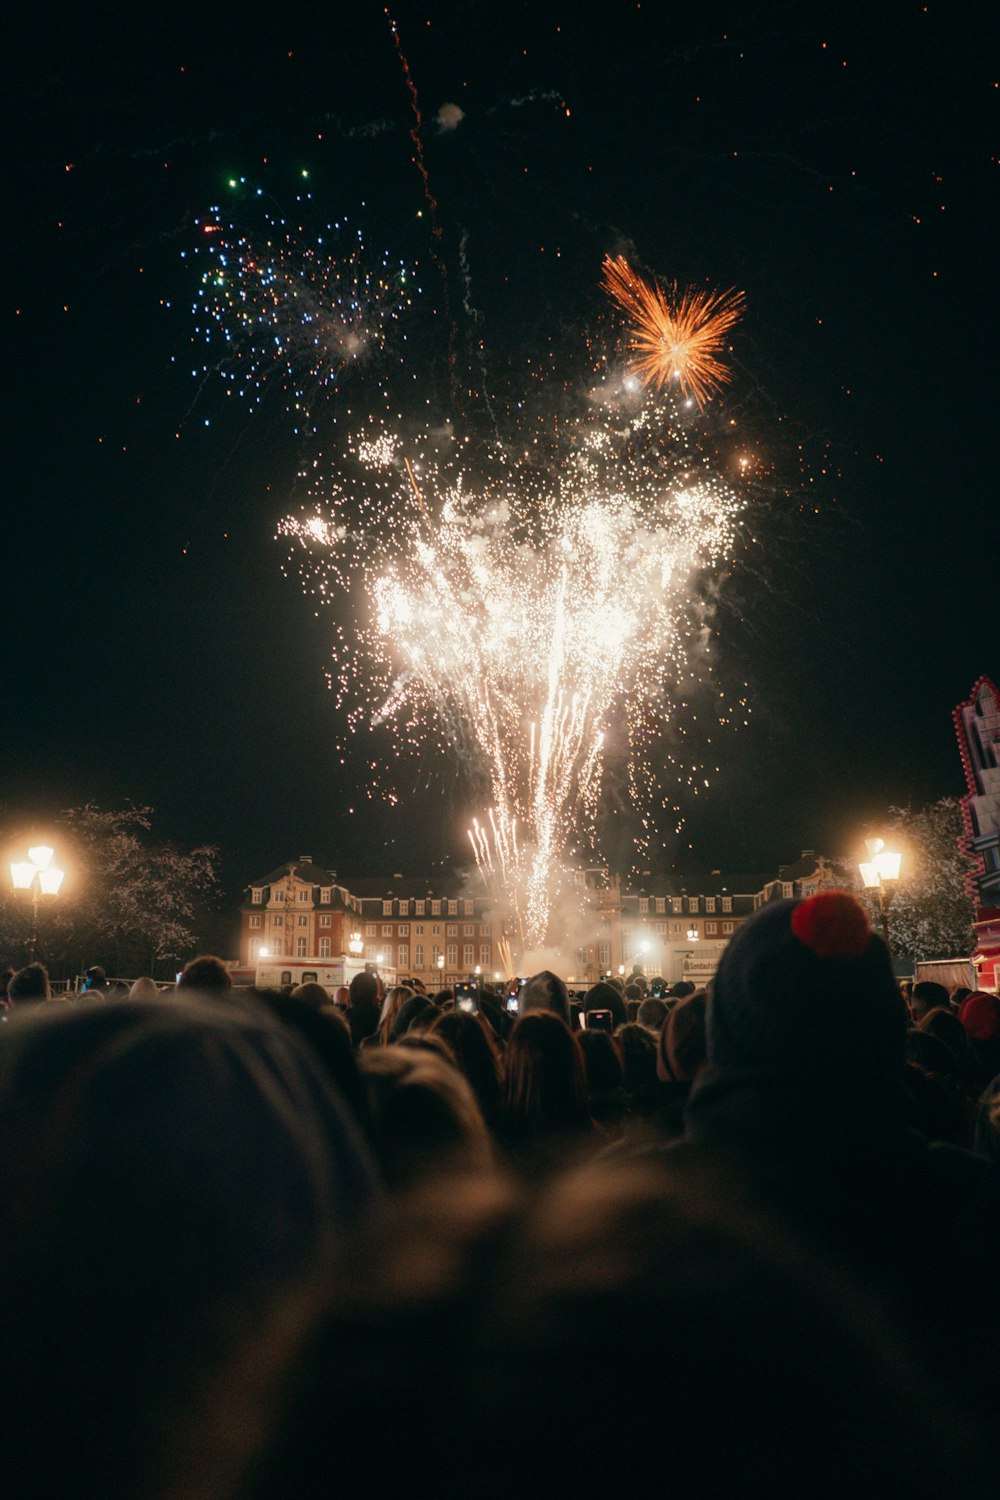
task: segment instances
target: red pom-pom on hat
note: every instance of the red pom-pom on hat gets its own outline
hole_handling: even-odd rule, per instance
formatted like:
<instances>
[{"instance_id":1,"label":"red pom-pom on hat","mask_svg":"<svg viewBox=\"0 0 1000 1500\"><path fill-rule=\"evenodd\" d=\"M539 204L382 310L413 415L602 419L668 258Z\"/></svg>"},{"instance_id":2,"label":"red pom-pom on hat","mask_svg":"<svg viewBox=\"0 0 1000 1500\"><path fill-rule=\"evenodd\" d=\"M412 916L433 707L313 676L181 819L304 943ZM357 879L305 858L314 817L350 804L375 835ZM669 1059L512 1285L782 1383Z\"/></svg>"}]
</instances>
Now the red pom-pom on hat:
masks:
<instances>
[{"instance_id":1,"label":"red pom-pom on hat","mask_svg":"<svg viewBox=\"0 0 1000 1500\"><path fill-rule=\"evenodd\" d=\"M867 950L872 933L868 912L856 897L845 891L820 892L799 904L792 913L791 928L795 936L820 958L852 959L859 957Z\"/></svg>"}]
</instances>

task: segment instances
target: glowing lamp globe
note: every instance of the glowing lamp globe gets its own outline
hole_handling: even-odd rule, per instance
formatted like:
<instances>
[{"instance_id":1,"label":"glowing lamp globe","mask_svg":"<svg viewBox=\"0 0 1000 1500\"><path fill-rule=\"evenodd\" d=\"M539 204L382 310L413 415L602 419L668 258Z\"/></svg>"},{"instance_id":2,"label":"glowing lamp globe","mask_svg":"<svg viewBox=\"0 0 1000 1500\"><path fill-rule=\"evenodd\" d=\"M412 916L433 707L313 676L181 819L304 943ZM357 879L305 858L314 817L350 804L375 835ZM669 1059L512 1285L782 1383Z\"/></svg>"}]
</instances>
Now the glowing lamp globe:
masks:
<instances>
[{"instance_id":1,"label":"glowing lamp globe","mask_svg":"<svg viewBox=\"0 0 1000 1500\"><path fill-rule=\"evenodd\" d=\"M22 861L12 862L10 866L12 882L15 889L22 890L29 890L38 872L37 866L33 863Z\"/></svg>"},{"instance_id":2,"label":"glowing lamp globe","mask_svg":"<svg viewBox=\"0 0 1000 1500\"><path fill-rule=\"evenodd\" d=\"M38 845L28 849L29 860L35 865L38 870L44 870L48 868L54 855L54 851L50 846Z\"/></svg>"},{"instance_id":3,"label":"glowing lamp globe","mask_svg":"<svg viewBox=\"0 0 1000 1500\"><path fill-rule=\"evenodd\" d=\"M42 894L54 896L58 894L64 878L64 872L56 868L39 869L38 876L39 884Z\"/></svg>"}]
</instances>

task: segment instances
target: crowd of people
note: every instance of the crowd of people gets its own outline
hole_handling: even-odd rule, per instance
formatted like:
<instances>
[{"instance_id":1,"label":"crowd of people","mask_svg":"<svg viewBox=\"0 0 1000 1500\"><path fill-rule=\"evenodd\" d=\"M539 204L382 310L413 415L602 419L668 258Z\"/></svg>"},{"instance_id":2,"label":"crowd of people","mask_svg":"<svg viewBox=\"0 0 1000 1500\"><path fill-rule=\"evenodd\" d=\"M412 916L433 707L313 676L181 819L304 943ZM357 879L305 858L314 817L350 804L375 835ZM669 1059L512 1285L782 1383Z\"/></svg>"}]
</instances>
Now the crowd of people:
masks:
<instances>
[{"instance_id":1,"label":"crowd of people","mask_svg":"<svg viewBox=\"0 0 1000 1500\"><path fill-rule=\"evenodd\" d=\"M682 1493L986 1495L995 1492L1000 1430L991 1373L1000 1325L1000 998L923 983L901 991L886 948L853 895L831 892L767 905L736 929L707 991L631 976L573 994L556 974L428 994L417 980L388 988L367 970L335 994L312 982L286 992L234 989L226 965L207 955L191 961L169 992L146 978L114 997L97 969L80 995L54 996L39 963L8 974L0 1045L1 1383L4 1467L13 1495L177 1500L298 1500L400 1487L406 1492L496 1497L543 1488L593 1498L658 1471Z\"/></svg>"}]
</instances>

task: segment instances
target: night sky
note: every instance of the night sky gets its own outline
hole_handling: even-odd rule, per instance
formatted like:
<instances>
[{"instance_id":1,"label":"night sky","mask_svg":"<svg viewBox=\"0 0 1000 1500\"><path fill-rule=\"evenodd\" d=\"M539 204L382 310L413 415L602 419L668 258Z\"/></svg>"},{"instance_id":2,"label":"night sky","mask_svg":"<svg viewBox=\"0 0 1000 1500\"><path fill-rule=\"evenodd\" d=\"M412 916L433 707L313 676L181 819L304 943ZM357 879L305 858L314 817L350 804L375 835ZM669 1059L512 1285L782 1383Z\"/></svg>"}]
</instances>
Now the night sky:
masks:
<instances>
[{"instance_id":1,"label":"night sky","mask_svg":"<svg viewBox=\"0 0 1000 1500\"><path fill-rule=\"evenodd\" d=\"M504 413L555 369L578 380L590 331L611 326L598 282L603 255L623 252L663 279L746 291L747 313L731 337L731 382L707 416L760 461L754 546L737 557L718 595L718 682L753 705L748 726L724 738L718 776L653 854L659 865L769 869L806 847L847 853L884 809L964 791L949 712L983 671L997 677L1000 511L996 491L996 41L989 4L745 5L397 3L393 11L423 117L422 147L439 237L414 155L412 98L382 5L203 7L200 12L89 9L56 23L41 10L10 37L5 198L8 206L5 738L3 799L9 820L84 802L152 804L160 837L219 845L229 892L288 857L308 853L346 873L424 873L463 853L470 795L455 767L433 756L397 764L398 807L369 796L372 745L358 734L340 765L344 722L326 685L330 626L283 570L277 523L299 497L295 474L313 451L335 452L348 407L365 408L364 374L314 407L315 433L298 432L276 387L254 408L191 374L205 359L192 343L200 221L214 203L251 215L250 191L314 228L348 220L372 252L415 265L424 294L392 359L440 419L472 431L486 419L482 385ZM452 130L435 124L447 102L464 112Z\"/></svg>"}]
</instances>

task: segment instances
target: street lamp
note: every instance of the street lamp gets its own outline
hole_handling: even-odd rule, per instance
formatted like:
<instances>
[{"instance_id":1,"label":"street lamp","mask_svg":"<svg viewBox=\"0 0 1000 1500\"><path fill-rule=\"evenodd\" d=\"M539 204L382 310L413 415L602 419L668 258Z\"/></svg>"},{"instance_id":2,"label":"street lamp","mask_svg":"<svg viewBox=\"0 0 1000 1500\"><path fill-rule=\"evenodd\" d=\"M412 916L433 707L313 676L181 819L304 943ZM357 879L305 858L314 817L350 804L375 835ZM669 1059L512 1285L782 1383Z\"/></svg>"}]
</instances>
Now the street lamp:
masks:
<instances>
[{"instance_id":1,"label":"street lamp","mask_svg":"<svg viewBox=\"0 0 1000 1500\"><path fill-rule=\"evenodd\" d=\"M363 940L360 931L355 931L350 934L348 945L349 951L353 957L358 958L362 954L364 946Z\"/></svg>"},{"instance_id":2,"label":"street lamp","mask_svg":"<svg viewBox=\"0 0 1000 1500\"><path fill-rule=\"evenodd\" d=\"M443 971L445 966L445 957L443 954L439 954L437 958L436 963L439 972Z\"/></svg>"},{"instance_id":3,"label":"street lamp","mask_svg":"<svg viewBox=\"0 0 1000 1500\"><path fill-rule=\"evenodd\" d=\"M699 941L699 931L697 927L691 926L687 931L687 940L693 943Z\"/></svg>"},{"instance_id":4,"label":"street lamp","mask_svg":"<svg viewBox=\"0 0 1000 1500\"><path fill-rule=\"evenodd\" d=\"M13 861L10 865L11 879L15 891L31 892L32 914L32 924L29 945L29 956L32 961L36 958L37 944L38 906L40 896L54 897L59 893L64 877L64 872L53 865L54 850L48 845L36 845L29 849L27 861Z\"/></svg>"},{"instance_id":5,"label":"street lamp","mask_svg":"<svg viewBox=\"0 0 1000 1500\"><path fill-rule=\"evenodd\" d=\"M859 869L865 888L877 892L880 921L883 939L889 944L888 923L888 911L895 893L900 873L901 853L888 849L881 838L870 838L865 841L869 859L859 862Z\"/></svg>"}]
</instances>

